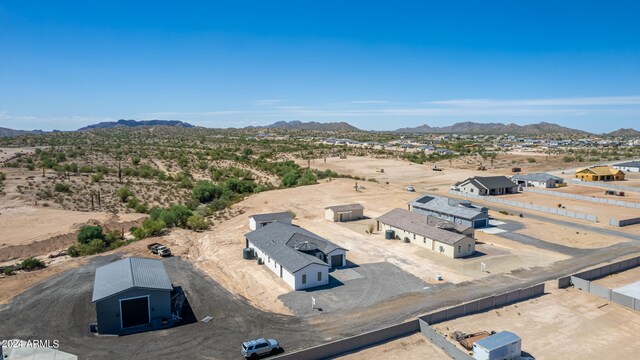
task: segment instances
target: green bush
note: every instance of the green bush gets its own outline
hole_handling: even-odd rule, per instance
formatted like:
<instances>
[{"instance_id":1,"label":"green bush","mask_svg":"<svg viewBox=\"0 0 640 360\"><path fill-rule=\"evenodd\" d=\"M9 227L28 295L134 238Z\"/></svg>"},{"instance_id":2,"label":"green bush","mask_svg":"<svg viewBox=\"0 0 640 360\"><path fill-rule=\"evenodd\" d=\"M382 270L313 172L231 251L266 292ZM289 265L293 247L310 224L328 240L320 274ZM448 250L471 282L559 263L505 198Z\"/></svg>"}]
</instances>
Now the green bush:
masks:
<instances>
[{"instance_id":1,"label":"green bush","mask_svg":"<svg viewBox=\"0 0 640 360\"><path fill-rule=\"evenodd\" d=\"M91 176L91 181L95 183L99 182L100 181L104 178L104 174L101 172L99 172Z\"/></svg>"},{"instance_id":2,"label":"green bush","mask_svg":"<svg viewBox=\"0 0 640 360\"><path fill-rule=\"evenodd\" d=\"M135 193L130 189L127 187L122 187L116 191L116 195L120 200L123 203L128 201L130 197L135 197Z\"/></svg>"},{"instance_id":3,"label":"green bush","mask_svg":"<svg viewBox=\"0 0 640 360\"><path fill-rule=\"evenodd\" d=\"M209 181L205 180L197 182L192 191L193 197L198 200L202 203L206 203L220 197L222 191L220 188Z\"/></svg>"},{"instance_id":4,"label":"green bush","mask_svg":"<svg viewBox=\"0 0 640 360\"><path fill-rule=\"evenodd\" d=\"M64 183L56 183L54 186L54 191L58 192L62 192L66 193L70 192L70 187L68 184Z\"/></svg>"},{"instance_id":5,"label":"green bush","mask_svg":"<svg viewBox=\"0 0 640 360\"><path fill-rule=\"evenodd\" d=\"M83 226L80 230L77 237L78 242L82 244L86 244L90 242L95 239L104 240L106 235L104 235L102 226Z\"/></svg>"},{"instance_id":6,"label":"green bush","mask_svg":"<svg viewBox=\"0 0 640 360\"><path fill-rule=\"evenodd\" d=\"M80 256L80 253L77 246L75 245L70 245L67 250L67 254L72 257L76 257Z\"/></svg>"},{"instance_id":7,"label":"green bush","mask_svg":"<svg viewBox=\"0 0 640 360\"><path fill-rule=\"evenodd\" d=\"M0 181L6 180L6 174L2 172L0 172Z\"/></svg>"},{"instance_id":8,"label":"green bush","mask_svg":"<svg viewBox=\"0 0 640 360\"><path fill-rule=\"evenodd\" d=\"M306 170L299 179L298 181L298 185L300 186L304 186L308 185L317 184L317 178L311 170Z\"/></svg>"},{"instance_id":9,"label":"green bush","mask_svg":"<svg viewBox=\"0 0 640 360\"><path fill-rule=\"evenodd\" d=\"M203 217L203 216L195 214L197 215L193 215L187 219L187 225L190 229L195 230L206 230L208 229L210 225L208 221Z\"/></svg>"},{"instance_id":10,"label":"green bush","mask_svg":"<svg viewBox=\"0 0 640 360\"><path fill-rule=\"evenodd\" d=\"M42 261L38 259L33 257L28 257L30 258L27 258L21 262L21 268L27 270L32 270L37 269L44 268L47 266Z\"/></svg>"},{"instance_id":11,"label":"green bush","mask_svg":"<svg viewBox=\"0 0 640 360\"><path fill-rule=\"evenodd\" d=\"M528 163L536 163L536 159L531 157L527 158Z\"/></svg>"}]
</instances>

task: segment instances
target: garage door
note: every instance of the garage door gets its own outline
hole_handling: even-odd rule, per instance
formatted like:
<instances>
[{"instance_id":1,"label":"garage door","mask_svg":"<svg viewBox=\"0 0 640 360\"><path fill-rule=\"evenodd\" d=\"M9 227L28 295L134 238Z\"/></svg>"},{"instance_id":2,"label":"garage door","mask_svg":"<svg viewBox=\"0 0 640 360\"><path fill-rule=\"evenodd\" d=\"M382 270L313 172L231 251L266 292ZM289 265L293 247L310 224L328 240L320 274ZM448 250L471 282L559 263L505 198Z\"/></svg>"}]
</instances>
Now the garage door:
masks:
<instances>
[{"instance_id":1,"label":"garage door","mask_svg":"<svg viewBox=\"0 0 640 360\"><path fill-rule=\"evenodd\" d=\"M339 216L339 222L343 222L350 221L351 219L351 213L340 213Z\"/></svg>"},{"instance_id":2,"label":"garage door","mask_svg":"<svg viewBox=\"0 0 640 360\"><path fill-rule=\"evenodd\" d=\"M145 325L149 323L149 307L148 300L149 298L145 296L145 297L123 300L121 301L121 305L122 327L125 328L142 325Z\"/></svg>"},{"instance_id":3,"label":"garage door","mask_svg":"<svg viewBox=\"0 0 640 360\"><path fill-rule=\"evenodd\" d=\"M343 255L335 255L331 256L331 267L341 267L343 263Z\"/></svg>"}]
</instances>

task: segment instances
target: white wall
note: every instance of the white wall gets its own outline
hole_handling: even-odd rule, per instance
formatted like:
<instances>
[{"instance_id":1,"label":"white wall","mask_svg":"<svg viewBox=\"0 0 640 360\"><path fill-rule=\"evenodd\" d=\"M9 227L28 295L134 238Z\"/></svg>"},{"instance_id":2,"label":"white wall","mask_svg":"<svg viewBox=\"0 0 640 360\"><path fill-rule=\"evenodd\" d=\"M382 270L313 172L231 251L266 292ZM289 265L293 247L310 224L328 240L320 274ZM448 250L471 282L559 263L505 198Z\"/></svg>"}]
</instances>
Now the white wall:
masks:
<instances>
[{"instance_id":1,"label":"white wall","mask_svg":"<svg viewBox=\"0 0 640 360\"><path fill-rule=\"evenodd\" d=\"M631 167L621 166L623 167L612 166L616 169L621 170L627 172L640 172L640 168L636 167Z\"/></svg>"},{"instance_id":2,"label":"white wall","mask_svg":"<svg viewBox=\"0 0 640 360\"><path fill-rule=\"evenodd\" d=\"M249 220L249 226L251 230L256 230L257 228L255 219L251 217Z\"/></svg>"},{"instance_id":3,"label":"white wall","mask_svg":"<svg viewBox=\"0 0 640 360\"><path fill-rule=\"evenodd\" d=\"M331 209L325 209L325 219L331 221L337 221L337 220L334 213Z\"/></svg>"},{"instance_id":4,"label":"white wall","mask_svg":"<svg viewBox=\"0 0 640 360\"><path fill-rule=\"evenodd\" d=\"M279 277L282 269L282 279L294 290L304 289L328 284L329 275L328 274L329 267L316 264L312 264L292 274L285 268L282 268L282 266L259 249L255 247L253 243L249 242L249 248L253 249L257 257L263 260L264 266L273 272ZM306 284L302 285L302 275L307 274L307 279ZM322 280L318 282L317 277L318 272L322 272Z\"/></svg>"},{"instance_id":5,"label":"white wall","mask_svg":"<svg viewBox=\"0 0 640 360\"><path fill-rule=\"evenodd\" d=\"M316 264L311 264L306 267L297 271L294 275L295 279L295 285L294 290L298 290L310 288L323 285L327 285L329 281L329 267ZM317 275L319 271L322 275L321 281L317 281ZM306 284L302 284L302 275L306 275Z\"/></svg>"},{"instance_id":6,"label":"white wall","mask_svg":"<svg viewBox=\"0 0 640 360\"><path fill-rule=\"evenodd\" d=\"M486 189L479 189L472 184L468 183L460 187L461 192L466 193L468 193L476 195L481 195L486 194Z\"/></svg>"}]
</instances>

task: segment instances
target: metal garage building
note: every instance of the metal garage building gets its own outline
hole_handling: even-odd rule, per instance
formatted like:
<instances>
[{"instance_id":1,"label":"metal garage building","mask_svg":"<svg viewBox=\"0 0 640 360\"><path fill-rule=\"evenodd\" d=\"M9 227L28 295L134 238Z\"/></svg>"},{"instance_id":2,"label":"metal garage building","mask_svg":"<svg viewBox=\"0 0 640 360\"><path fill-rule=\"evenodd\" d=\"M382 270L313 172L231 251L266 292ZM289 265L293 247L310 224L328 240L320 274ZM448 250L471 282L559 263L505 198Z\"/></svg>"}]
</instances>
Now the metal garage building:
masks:
<instances>
[{"instance_id":1,"label":"metal garage building","mask_svg":"<svg viewBox=\"0 0 640 360\"><path fill-rule=\"evenodd\" d=\"M121 335L161 328L169 326L171 319L171 294L173 287L169 277L161 261L153 259L139 258L125 258L96 269L92 301L96 306L98 332L102 334L112 334Z\"/></svg>"},{"instance_id":2,"label":"metal garage building","mask_svg":"<svg viewBox=\"0 0 640 360\"><path fill-rule=\"evenodd\" d=\"M353 204L330 206L325 208L325 218L330 221L339 222L350 221L364 218L363 210L364 212L364 207L359 204L355 203Z\"/></svg>"}]
</instances>

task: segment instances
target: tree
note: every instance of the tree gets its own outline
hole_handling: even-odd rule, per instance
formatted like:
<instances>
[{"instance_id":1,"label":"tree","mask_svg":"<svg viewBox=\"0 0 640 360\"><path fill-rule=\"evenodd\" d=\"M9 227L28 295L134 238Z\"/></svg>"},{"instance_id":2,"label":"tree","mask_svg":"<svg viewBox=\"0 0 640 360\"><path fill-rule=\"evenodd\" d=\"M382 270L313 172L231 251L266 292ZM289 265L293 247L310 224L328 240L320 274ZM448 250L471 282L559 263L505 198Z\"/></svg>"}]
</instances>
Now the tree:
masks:
<instances>
[{"instance_id":1,"label":"tree","mask_svg":"<svg viewBox=\"0 0 640 360\"><path fill-rule=\"evenodd\" d=\"M207 180L201 180L203 181L198 181L192 191L193 197L197 199L202 203L206 203L211 201L216 198L220 197L222 191L219 187Z\"/></svg>"},{"instance_id":2,"label":"tree","mask_svg":"<svg viewBox=\"0 0 640 360\"><path fill-rule=\"evenodd\" d=\"M195 230L207 230L210 226L209 222L202 216L197 214L190 216L187 220L187 225L190 229Z\"/></svg>"},{"instance_id":3,"label":"tree","mask_svg":"<svg viewBox=\"0 0 640 360\"><path fill-rule=\"evenodd\" d=\"M308 185L317 184L317 178L311 170L306 170L299 179L298 181L298 185L303 186Z\"/></svg>"},{"instance_id":4,"label":"tree","mask_svg":"<svg viewBox=\"0 0 640 360\"><path fill-rule=\"evenodd\" d=\"M298 172L294 171L288 171L282 178L281 182L283 187L292 187L296 185L299 178Z\"/></svg>"},{"instance_id":5,"label":"tree","mask_svg":"<svg viewBox=\"0 0 640 360\"><path fill-rule=\"evenodd\" d=\"M105 235L104 235L102 226L82 226L77 236L78 242L82 244L87 244L95 239L105 240Z\"/></svg>"},{"instance_id":6,"label":"tree","mask_svg":"<svg viewBox=\"0 0 640 360\"><path fill-rule=\"evenodd\" d=\"M172 205L168 211L173 215L174 223L177 226L183 228L187 226L187 219L193 215L192 211L186 207L182 205Z\"/></svg>"}]
</instances>

